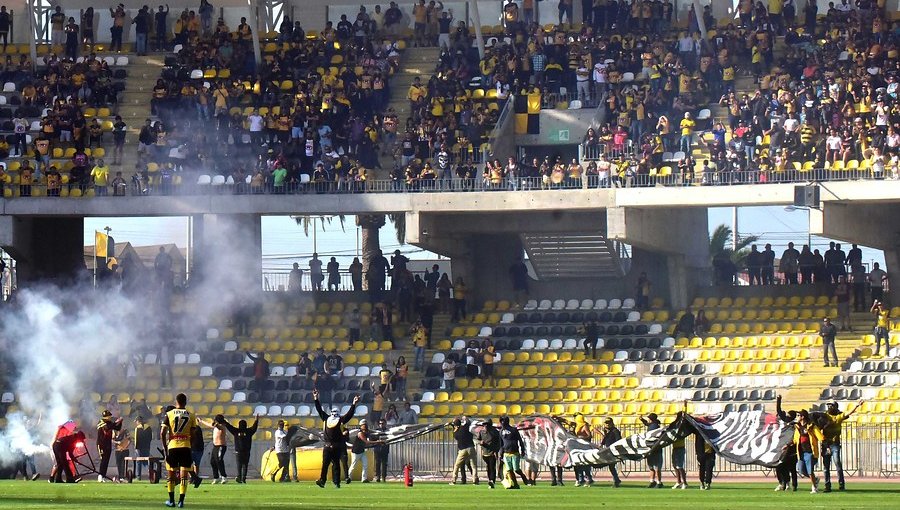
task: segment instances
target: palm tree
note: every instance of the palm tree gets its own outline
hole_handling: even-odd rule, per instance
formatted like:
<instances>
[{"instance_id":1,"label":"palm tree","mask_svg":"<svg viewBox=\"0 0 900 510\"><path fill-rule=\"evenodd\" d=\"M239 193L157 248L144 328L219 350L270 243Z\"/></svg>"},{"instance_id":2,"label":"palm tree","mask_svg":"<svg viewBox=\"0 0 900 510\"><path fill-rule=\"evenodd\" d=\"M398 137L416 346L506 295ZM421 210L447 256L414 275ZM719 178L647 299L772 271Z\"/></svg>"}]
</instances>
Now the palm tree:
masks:
<instances>
[{"instance_id":1,"label":"palm tree","mask_svg":"<svg viewBox=\"0 0 900 510\"><path fill-rule=\"evenodd\" d=\"M389 218L395 228L397 240L401 245L405 244L406 223L404 213L392 213L387 216L380 214L356 216L356 223L361 229L361 246L363 270L363 274L367 274L370 262L380 249L380 243L379 232ZM298 225L302 226L305 235L309 236L311 225L314 229L316 216L294 216L293 218ZM323 230L326 222L331 223L333 216L321 216ZM343 231L345 221L345 215L338 215L340 223ZM367 283L364 278L363 289L367 289Z\"/></svg>"},{"instance_id":2,"label":"palm tree","mask_svg":"<svg viewBox=\"0 0 900 510\"><path fill-rule=\"evenodd\" d=\"M743 267L746 258L750 251L748 247L760 238L756 236L739 237L736 244L736 250L732 249L733 230L723 223L715 228L710 237L709 248L710 261L725 256L730 260L738 267Z\"/></svg>"}]
</instances>

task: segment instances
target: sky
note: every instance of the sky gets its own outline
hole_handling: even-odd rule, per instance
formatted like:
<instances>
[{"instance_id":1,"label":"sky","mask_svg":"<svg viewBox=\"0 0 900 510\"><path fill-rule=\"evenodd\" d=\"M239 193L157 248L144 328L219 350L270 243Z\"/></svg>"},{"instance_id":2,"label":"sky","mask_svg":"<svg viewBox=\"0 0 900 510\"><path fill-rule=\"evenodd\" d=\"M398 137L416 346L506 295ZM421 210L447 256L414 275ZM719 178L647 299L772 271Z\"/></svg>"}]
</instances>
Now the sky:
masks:
<instances>
[{"instance_id":1,"label":"sky","mask_svg":"<svg viewBox=\"0 0 900 510\"><path fill-rule=\"evenodd\" d=\"M329 221L316 218L316 234L305 235L302 228L291 217L277 216L264 216L262 220L262 247L264 272L288 271L292 262L299 261L304 268L305 262L315 250L322 256L336 256L343 267L347 267L354 256L358 256L358 230L352 217L347 217L343 229L337 217ZM187 217L153 218L85 218L85 245L93 245L93 232L108 226L117 242L130 242L135 246L172 243L184 248L187 244ZM760 237L760 244L771 243L777 254L784 250L788 242L792 241L799 246L807 243L808 229L808 213L803 210L789 211L782 207L750 207L738 209L738 232L740 236L755 235ZM402 246L397 242L393 226L389 222L380 232L381 247L387 254L398 248L412 260L429 260L439 256L410 245ZM732 225L732 208L709 208L709 227L711 231L721 224ZM866 262L874 261L884 264L882 251L863 248L863 257ZM829 238L811 237L812 248L818 248L822 252L828 249Z\"/></svg>"}]
</instances>

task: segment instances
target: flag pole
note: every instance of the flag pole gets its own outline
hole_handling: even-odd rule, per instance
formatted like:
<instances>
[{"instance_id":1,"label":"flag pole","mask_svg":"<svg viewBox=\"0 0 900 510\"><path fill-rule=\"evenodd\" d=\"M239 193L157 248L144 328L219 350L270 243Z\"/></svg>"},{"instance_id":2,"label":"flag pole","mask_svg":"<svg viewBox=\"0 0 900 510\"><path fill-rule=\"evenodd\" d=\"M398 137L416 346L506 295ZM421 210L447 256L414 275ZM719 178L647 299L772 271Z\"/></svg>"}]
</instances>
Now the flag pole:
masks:
<instances>
[{"instance_id":1,"label":"flag pole","mask_svg":"<svg viewBox=\"0 0 900 510\"><path fill-rule=\"evenodd\" d=\"M97 269L97 235L98 231L95 230L95 240L93 250L93 286L96 287Z\"/></svg>"}]
</instances>

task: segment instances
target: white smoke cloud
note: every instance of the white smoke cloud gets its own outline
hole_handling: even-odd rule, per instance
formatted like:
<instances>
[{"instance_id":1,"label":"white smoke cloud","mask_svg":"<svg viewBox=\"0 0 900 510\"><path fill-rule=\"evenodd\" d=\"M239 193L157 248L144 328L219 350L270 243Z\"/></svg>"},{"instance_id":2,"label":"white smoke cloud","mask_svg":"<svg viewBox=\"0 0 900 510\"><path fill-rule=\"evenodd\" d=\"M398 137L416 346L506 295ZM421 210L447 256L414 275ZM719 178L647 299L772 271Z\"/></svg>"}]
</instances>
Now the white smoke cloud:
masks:
<instances>
[{"instance_id":1,"label":"white smoke cloud","mask_svg":"<svg viewBox=\"0 0 900 510\"><path fill-rule=\"evenodd\" d=\"M68 420L77 418L77 404L90 393L90 386L98 370L110 371L109 361L140 346L139 329L133 324L139 310L134 302L115 290L96 290L77 287L66 290L43 287L33 290L22 290L18 295L19 307L6 315L2 326L2 336L6 344L5 354L12 362L11 391L15 392L17 411L7 416L7 426L0 434L0 463L9 463L20 452L28 455L47 451L58 426ZM83 428L90 428L91 423L78 423Z\"/></svg>"},{"instance_id":2,"label":"white smoke cloud","mask_svg":"<svg viewBox=\"0 0 900 510\"><path fill-rule=\"evenodd\" d=\"M153 292L124 293L117 288L78 286L66 288L40 287L19 290L17 310L6 313L0 327L0 345L13 370L6 376L10 384L0 390L15 392L18 411L7 415L7 426L0 431L0 465L8 465L22 455L47 452L58 427L72 418L86 432L92 429L98 418L93 405L87 410L81 409L81 401L90 397L97 374L105 374L108 382L124 380L124 372L118 361L119 356L157 352L163 338L177 340L179 353L186 348L194 349L209 325L227 319L237 308L254 306L261 290L257 285L260 262L258 244L259 230L249 223L249 215L232 220L225 216L218 216L205 223L203 249L196 250L204 267L202 278L193 278L184 295L184 316L170 318L166 312L156 312L156 306L169 306Z\"/></svg>"}]
</instances>

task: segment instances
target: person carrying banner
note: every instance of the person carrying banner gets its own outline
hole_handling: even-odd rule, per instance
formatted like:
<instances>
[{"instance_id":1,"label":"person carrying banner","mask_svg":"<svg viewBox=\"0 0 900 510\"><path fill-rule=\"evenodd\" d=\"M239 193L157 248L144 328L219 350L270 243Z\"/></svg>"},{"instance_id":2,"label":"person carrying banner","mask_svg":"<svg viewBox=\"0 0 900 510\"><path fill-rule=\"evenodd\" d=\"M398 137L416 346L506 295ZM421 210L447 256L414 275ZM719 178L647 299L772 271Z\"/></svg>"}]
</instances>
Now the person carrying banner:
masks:
<instances>
[{"instance_id":1,"label":"person carrying banner","mask_svg":"<svg viewBox=\"0 0 900 510\"><path fill-rule=\"evenodd\" d=\"M612 418L607 417L604 421L601 430L602 437L600 442L602 446L608 448L613 444L622 439L621 431L616 427ZM608 465L608 467L614 483L614 487L617 488L621 485L621 481L619 477L615 463Z\"/></svg>"},{"instance_id":2,"label":"person carrying banner","mask_svg":"<svg viewBox=\"0 0 900 510\"><path fill-rule=\"evenodd\" d=\"M316 410L323 421L323 458L320 477L315 484L324 489L327 478L328 467L331 466L332 472L332 480L336 488L340 488L341 462L341 454L346 455L347 446L345 436L342 429L344 424L348 423L353 418L359 399L358 395L354 396L350 408L342 417L338 408L332 408L327 415L320 404L318 390L313 390L313 397Z\"/></svg>"},{"instance_id":3,"label":"person carrying banner","mask_svg":"<svg viewBox=\"0 0 900 510\"><path fill-rule=\"evenodd\" d=\"M676 482L672 488L675 489L688 489L686 469L685 471L686 458L685 435L679 433L677 438L672 444L671 460L672 468L676 476ZM684 411L678 413L676 420L679 428L680 433L685 428Z\"/></svg>"},{"instance_id":4,"label":"person carrying banner","mask_svg":"<svg viewBox=\"0 0 900 510\"><path fill-rule=\"evenodd\" d=\"M482 429L478 431L475 440L481 448L481 455L486 465L489 488L493 489L496 483L498 454L501 449L501 437L499 432L494 426L489 417L484 423Z\"/></svg>"},{"instance_id":5,"label":"person carrying banner","mask_svg":"<svg viewBox=\"0 0 900 510\"><path fill-rule=\"evenodd\" d=\"M663 488L662 478L661 480L663 459L661 448L656 448L648 454L646 459L651 476L651 481L648 488ZM655 413L649 413L648 415L639 417L641 421L646 427L647 433L659 429L661 425L660 421Z\"/></svg>"},{"instance_id":6,"label":"person carrying banner","mask_svg":"<svg viewBox=\"0 0 900 510\"><path fill-rule=\"evenodd\" d=\"M455 419L452 423L453 431L453 436L457 443L458 452L454 466L452 481L448 484L455 485L459 479L464 486L466 483L466 471L472 471L476 486L479 482L475 465L474 437L471 428L471 423L466 416Z\"/></svg>"},{"instance_id":7,"label":"person carrying banner","mask_svg":"<svg viewBox=\"0 0 900 510\"><path fill-rule=\"evenodd\" d=\"M522 470L520 465L522 453L525 451L525 444L521 435L517 429L510 424L510 420L508 416L504 416L500 418L501 427L500 434L502 443L503 461L506 468L506 480L508 481L510 489L519 489L520 487L516 479L517 473L525 485L533 484L528 479Z\"/></svg>"},{"instance_id":8,"label":"person carrying banner","mask_svg":"<svg viewBox=\"0 0 900 510\"><path fill-rule=\"evenodd\" d=\"M594 430L586 421L582 413L575 413L574 419L575 423L573 432L578 438L590 443ZM585 486L592 486L594 482L591 471L591 466L574 466L576 480L575 487Z\"/></svg>"},{"instance_id":9,"label":"person carrying banner","mask_svg":"<svg viewBox=\"0 0 900 510\"><path fill-rule=\"evenodd\" d=\"M812 486L810 493L818 493L818 480L815 474L815 466L820 454L820 444L824 440L824 436L820 428L812 422L811 418L807 410L802 410L798 412L798 419L795 425L793 440L796 447L798 462L798 471L800 475L809 478Z\"/></svg>"},{"instance_id":10,"label":"person carrying banner","mask_svg":"<svg viewBox=\"0 0 900 510\"><path fill-rule=\"evenodd\" d=\"M697 457L699 469L699 478L701 486L701 490L710 490L714 468L716 461L716 453L712 446L706 442L699 432L695 432L695 453Z\"/></svg>"},{"instance_id":11,"label":"person carrying banner","mask_svg":"<svg viewBox=\"0 0 900 510\"><path fill-rule=\"evenodd\" d=\"M796 445L790 443L785 448L785 454L781 461L775 469L777 478L779 485L775 487L775 491L786 491L789 484L792 486L793 491L797 491L797 462ZM781 404L782 400L780 395L776 397L776 414L781 421L787 424L792 424L796 420L797 412L794 410L784 411Z\"/></svg>"},{"instance_id":12,"label":"person carrying banner","mask_svg":"<svg viewBox=\"0 0 900 510\"><path fill-rule=\"evenodd\" d=\"M858 410L865 401L860 401L848 412L840 412L837 401L833 400L827 403L826 415L827 421L823 428L824 440L822 444L822 453L825 485L824 492L831 492L832 488L831 479L831 464L833 460L838 480L838 490L845 491L845 484L842 460L842 450L841 441L842 423Z\"/></svg>"}]
</instances>

